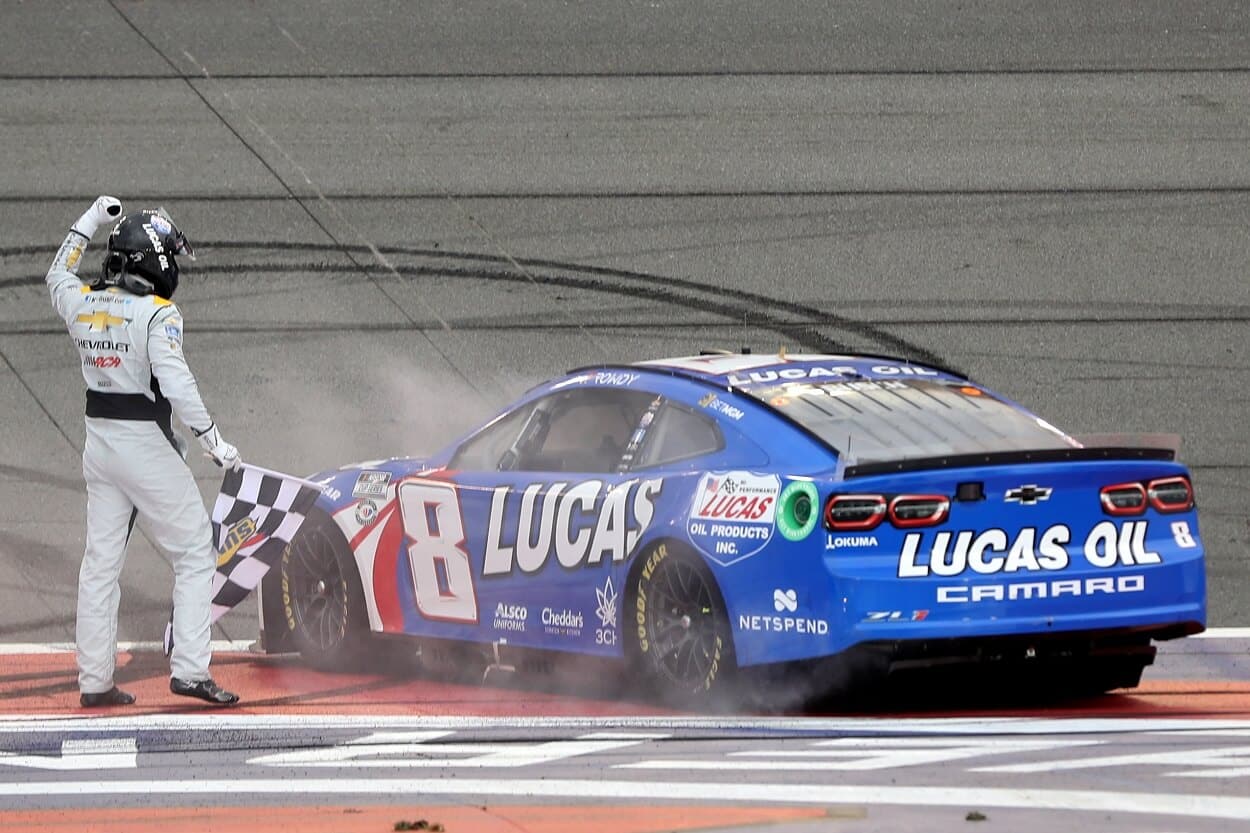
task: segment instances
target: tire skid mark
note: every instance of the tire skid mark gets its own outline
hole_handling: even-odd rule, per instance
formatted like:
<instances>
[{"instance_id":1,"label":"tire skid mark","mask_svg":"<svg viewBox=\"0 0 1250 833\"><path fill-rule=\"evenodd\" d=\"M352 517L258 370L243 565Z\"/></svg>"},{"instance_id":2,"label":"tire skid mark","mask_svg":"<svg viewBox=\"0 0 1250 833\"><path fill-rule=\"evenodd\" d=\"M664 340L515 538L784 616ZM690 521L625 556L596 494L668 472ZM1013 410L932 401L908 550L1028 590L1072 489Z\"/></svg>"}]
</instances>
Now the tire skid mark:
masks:
<instances>
[{"instance_id":1,"label":"tire skid mark","mask_svg":"<svg viewBox=\"0 0 1250 833\"><path fill-rule=\"evenodd\" d=\"M915 361L942 366L949 364L936 353L872 323L824 312L818 323L807 323L814 311L811 306L748 291L717 286L688 279L657 275L643 272L531 258L509 258L486 254L411 247L377 246L378 253L451 262L445 265L397 265L382 267L374 264L284 263L234 263L197 266L195 273L228 277L253 274L314 273L340 272L346 269L370 275L384 274L406 278L427 277L466 278L502 283L536 284L606 293L717 314L749 326L769 330L797 342L796 349L815 352L842 353L862 349L843 340L827 335L821 328L830 328L881 345L884 350ZM255 251L322 252L328 254L370 253L365 247L277 242L209 242L200 244L201 251L220 249ZM0 291L42 283L41 275L0 279ZM0 247L0 257L34 255L51 250L44 247ZM534 271L518 273L511 261ZM477 268L460 264L481 264Z\"/></svg>"}]
</instances>

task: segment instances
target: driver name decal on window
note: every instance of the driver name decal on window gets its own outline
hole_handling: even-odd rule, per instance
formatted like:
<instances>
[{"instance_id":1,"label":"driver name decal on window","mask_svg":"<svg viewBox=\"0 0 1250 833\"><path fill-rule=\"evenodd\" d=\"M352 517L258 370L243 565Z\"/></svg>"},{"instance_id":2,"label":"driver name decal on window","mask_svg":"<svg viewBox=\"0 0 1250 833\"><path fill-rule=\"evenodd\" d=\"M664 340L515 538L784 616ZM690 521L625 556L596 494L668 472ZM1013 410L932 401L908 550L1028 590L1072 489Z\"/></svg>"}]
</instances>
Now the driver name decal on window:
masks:
<instances>
[{"instance_id":1,"label":"driver name decal on window","mask_svg":"<svg viewBox=\"0 0 1250 833\"><path fill-rule=\"evenodd\" d=\"M492 496L485 551L483 574L487 576L508 575L517 567L524 573L535 573L548 564L553 553L558 564L567 569L600 564L605 557L619 563L629 556L654 516L655 504L663 485L663 479L658 479L632 480L608 487L600 480L589 480L576 483L535 483L518 490L510 486L496 487Z\"/></svg>"}]
</instances>

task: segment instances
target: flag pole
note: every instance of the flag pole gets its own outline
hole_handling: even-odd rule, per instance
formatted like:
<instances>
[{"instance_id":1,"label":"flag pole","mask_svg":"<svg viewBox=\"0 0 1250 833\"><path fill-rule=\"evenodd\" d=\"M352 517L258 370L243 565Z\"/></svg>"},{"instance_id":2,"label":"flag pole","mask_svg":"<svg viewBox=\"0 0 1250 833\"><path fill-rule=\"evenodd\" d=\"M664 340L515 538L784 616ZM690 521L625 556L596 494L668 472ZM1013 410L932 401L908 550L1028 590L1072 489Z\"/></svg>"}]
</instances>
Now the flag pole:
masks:
<instances>
[{"instance_id":1,"label":"flag pole","mask_svg":"<svg viewBox=\"0 0 1250 833\"><path fill-rule=\"evenodd\" d=\"M243 468L248 468L263 474L286 480L297 482L314 489L319 492L323 489L321 484L302 478L269 469L249 463L243 462L242 464Z\"/></svg>"}]
</instances>

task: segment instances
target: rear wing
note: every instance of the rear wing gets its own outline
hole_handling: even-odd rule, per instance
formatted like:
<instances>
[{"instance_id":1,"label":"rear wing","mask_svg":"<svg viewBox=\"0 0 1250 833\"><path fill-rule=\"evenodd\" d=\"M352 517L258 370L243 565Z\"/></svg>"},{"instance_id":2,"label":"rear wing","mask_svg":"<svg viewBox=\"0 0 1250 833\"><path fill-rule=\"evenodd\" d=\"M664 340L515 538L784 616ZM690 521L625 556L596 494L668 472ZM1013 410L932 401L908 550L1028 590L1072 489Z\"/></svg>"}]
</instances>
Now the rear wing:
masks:
<instances>
[{"instance_id":1,"label":"rear wing","mask_svg":"<svg viewBox=\"0 0 1250 833\"><path fill-rule=\"evenodd\" d=\"M1092 434L1073 435L1072 438L1084 448L1126 448L1171 450L1174 459L1180 456L1181 435L1161 433L1100 433Z\"/></svg>"},{"instance_id":2,"label":"rear wing","mask_svg":"<svg viewBox=\"0 0 1250 833\"><path fill-rule=\"evenodd\" d=\"M1073 447L1031 450L1017 450L912 458L888 461L871 461L847 466L843 472L844 479L909 471L1027 463L1102 460L1149 460L1172 461L1178 457L1180 439L1179 435L1159 434L1099 434L1072 436L1078 445Z\"/></svg>"}]
</instances>

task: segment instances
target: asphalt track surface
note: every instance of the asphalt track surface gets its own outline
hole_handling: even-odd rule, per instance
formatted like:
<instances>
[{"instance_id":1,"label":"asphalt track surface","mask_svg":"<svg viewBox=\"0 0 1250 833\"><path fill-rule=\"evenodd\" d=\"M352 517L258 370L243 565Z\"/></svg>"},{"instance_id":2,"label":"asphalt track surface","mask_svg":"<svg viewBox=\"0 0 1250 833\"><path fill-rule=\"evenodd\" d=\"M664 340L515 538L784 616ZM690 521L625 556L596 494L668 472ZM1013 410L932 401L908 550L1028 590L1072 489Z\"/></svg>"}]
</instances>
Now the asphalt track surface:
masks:
<instances>
[{"instance_id":1,"label":"asphalt track surface","mask_svg":"<svg viewBox=\"0 0 1250 833\"><path fill-rule=\"evenodd\" d=\"M1250 745L1250 666L1246 632L1227 632L1166 647L1158 665L1163 678L1110 696L1050 705L932 706L902 714L878 708L834 715L689 715L644 700L609 699L603 683L495 674L488 685L450 683L408 667L380 675L309 671L295 657L264 657L231 643L216 645L216 676L248 692L247 702L225 712L169 694L164 657L145 646L123 646L117 679L140 698L127 709L77 710L73 654L59 647L8 646L0 651L0 830L64 828L135 830L385 830L399 820L427 819L451 830L603 831L637 833L666 830L730 831L752 823L780 831L957 830L975 813L991 819L995 830L1043 831L1064 823L1085 831L1225 831L1250 822Z\"/></svg>"},{"instance_id":2,"label":"asphalt track surface","mask_svg":"<svg viewBox=\"0 0 1250 833\"><path fill-rule=\"evenodd\" d=\"M954 364L1071 432L1175 432L1195 478L1208 557L1211 625L1248 626L1250 278L1250 8L1239 2L879 2L758 4L730 2L504 3L148 3L116 1L0 4L0 492L0 641L68 642L83 523L81 391L74 353L49 306L41 278L67 226L98 193L114 193L133 207L163 203L198 245L177 297L188 322L188 353L211 411L248 461L298 474L363 459L434 450L538 381L576 364L689 354L708 347L886 351ZM155 640L167 616L172 570L143 537L133 543L123 579L121 639ZM218 635L242 640L255 634L254 607L230 614ZM218 487L211 465L196 462L206 497ZM1245 781L1230 780L1230 796L1246 796Z\"/></svg>"}]
</instances>

